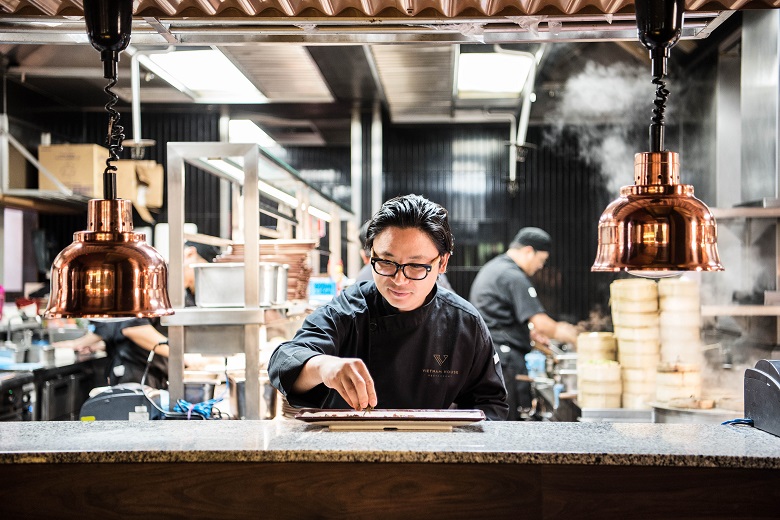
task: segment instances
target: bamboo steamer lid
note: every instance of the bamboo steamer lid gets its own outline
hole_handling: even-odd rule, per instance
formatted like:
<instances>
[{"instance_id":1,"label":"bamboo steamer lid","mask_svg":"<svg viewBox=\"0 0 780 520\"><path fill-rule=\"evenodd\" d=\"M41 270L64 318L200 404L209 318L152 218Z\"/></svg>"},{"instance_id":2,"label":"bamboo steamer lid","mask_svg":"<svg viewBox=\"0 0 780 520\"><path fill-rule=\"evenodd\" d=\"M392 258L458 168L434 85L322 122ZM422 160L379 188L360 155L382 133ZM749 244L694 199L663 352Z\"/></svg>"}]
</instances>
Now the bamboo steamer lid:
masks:
<instances>
[{"instance_id":1,"label":"bamboo steamer lid","mask_svg":"<svg viewBox=\"0 0 780 520\"><path fill-rule=\"evenodd\" d=\"M654 391L649 394L644 394L628 393L624 391L621 398L623 409L644 410L651 409L650 403L655 399Z\"/></svg>"},{"instance_id":2,"label":"bamboo steamer lid","mask_svg":"<svg viewBox=\"0 0 780 520\"><path fill-rule=\"evenodd\" d=\"M696 281L688 279L676 278L668 278L659 280L657 287L659 296L662 297L670 296L675 297L694 297L698 299L700 296L700 290L699 283Z\"/></svg>"},{"instance_id":3,"label":"bamboo steamer lid","mask_svg":"<svg viewBox=\"0 0 780 520\"><path fill-rule=\"evenodd\" d=\"M698 308L693 311L688 310L672 311L662 310L659 315L659 323L662 328L690 328L701 329L701 314Z\"/></svg>"},{"instance_id":4,"label":"bamboo steamer lid","mask_svg":"<svg viewBox=\"0 0 780 520\"><path fill-rule=\"evenodd\" d=\"M613 327L657 327L660 323L659 315L656 311L650 312L625 312L616 310L612 310L612 315Z\"/></svg>"},{"instance_id":5,"label":"bamboo steamer lid","mask_svg":"<svg viewBox=\"0 0 780 520\"><path fill-rule=\"evenodd\" d=\"M623 380L623 393L637 394L646 395L654 395L656 391L656 386L655 382L640 382L627 380Z\"/></svg>"},{"instance_id":6,"label":"bamboo steamer lid","mask_svg":"<svg viewBox=\"0 0 780 520\"><path fill-rule=\"evenodd\" d=\"M624 340L622 339L618 341L618 351L628 355L649 355L658 354L660 347L660 342L657 340ZM656 370L654 366L652 370Z\"/></svg>"},{"instance_id":7,"label":"bamboo steamer lid","mask_svg":"<svg viewBox=\"0 0 780 520\"><path fill-rule=\"evenodd\" d=\"M585 363L578 363L577 371L578 377L578 383L580 386L585 382L595 382L599 383L610 382L621 382L621 373L620 364L614 361L608 360L592 360Z\"/></svg>"},{"instance_id":8,"label":"bamboo steamer lid","mask_svg":"<svg viewBox=\"0 0 780 520\"><path fill-rule=\"evenodd\" d=\"M682 342L697 343L701 342L701 328L694 328L688 327L686 328L666 328L660 330L660 337L661 343L678 343Z\"/></svg>"},{"instance_id":9,"label":"bamboo steamer lid","mask_svg":"<svg viewBox=\"0 0 780 520\"><path fill-rule=\"evenodd\" d=\"M639 301L631 300L622 300L613 298L610 302L612 312L627 312L646 313L657 312L658 308L658 299L637 300Z\"/></svg>"},{"instance_id":10,"label":"bamboo steamer lid","mask_svg":"<svg viewBox=\"0 0 780 520\"><path fill-rule=\"evenodd\" d=\"M637 369L622 367L622 379L625 384L627 381L644 382L655 384L657 371L655 367L648 369Z\"/></svg>"},{"instance_id":11,"label":"bamboo steamer lid","mask_svg":"<svg viewBox=\"0 0 780 520\"><path fill-rule=\"evenodd\" d=\"M663 311L673 311L678 312L682 311L687 312L696 312L700 311L701 303L699 298L666 297L662 297L659 301L659 308Z\"/></svg>"},{"instance_id":12,"label":"bamboo steamer lid","mask_svg":"<svg viewBox=\"0 0 780 520\"><path fill-rule=\"evenodd\" d=\"M607 332L588 332L579 334L577 340L577 363L585 363L591 360L615 360L617 347L616 340L613 333Z\"/></svg>"},{"instance_id":13,"label":"bamboo steamer lid","mask_svg":"<svg viewBox=\"0 0 780 520\"><path fill-rule=\"evenodd\" d=\"M660 332L659 327L616 327L615 334L618 340L618 346L623 340L636 341L653 341L658 342L660 339Z\"/></svg>"},{"instance_id":14,"label":"bamboo steamer lid","mask_svg":"<svg viewBox=\"0 0 780 520\"><path fill-rule=\"evenodd\" d=\"M607 395L603 394L580 393L578 397L578 403L581 408L620 408L621 404L621 394L614 395L612 394Z\"/></svg>"},{"instance_id":15,"label":"bamboo steamer lid","mask_svg":"<svg viewBox=\"0 0 780 520\"><path fill-rule=\"evenodd\" d=\"M667 402L673 399L686 399L690 398L695 399L699 398L701 394L701 390L700 386L693 385L685 386L669 386L663 385L661 386L657 386L656 391L656 400L660 402Z\"/></svg>"},{"instance_id":16,"label":"bamboo steamer lid","mask_svg":"<svg viewBox=\"0 0 780 520\"><path fill-rule=\"evenodd\" d=\"M610 285L610 296L612 300L642 301L645 300L657 300L658 294L658 289L656 281L645 279L622 279L613 281Z\"/></svg>"},{"instance_id":17,"label":"bamboo steamer lid","mask_svg":"<svg viewBox=\"0 0 780 520\"><path fill-rule=\"evenodd\" d=\"M584 382L578 382L578 392L583 392L593 394L620 395L623 390L622 382L618 381L608 382L582 381Z\"/></svg>"},{"instance_id":18,"label":"bamboo steamer lid","mask_svg":"<svg viewBox=\"0 0 780 520\"><path fill-rule=\"evenodd\" d=\"M646 355L627 354L618 350L618 360L621 365L627 368L642 369L648 369L655 368L660 361L660 354L658 353Z\"/></svg>"},{"instance_id":19,"label":"bamboo steamer lid","mask_svg":"<svg viewBox=\"0 0 780 520\"><path fill-rule=\"evenodd\" d=\"M701 372L657 372L656 383L658 387L662 386L675 387L692 387L701 388Z\"/></svg>"}]
</instances>

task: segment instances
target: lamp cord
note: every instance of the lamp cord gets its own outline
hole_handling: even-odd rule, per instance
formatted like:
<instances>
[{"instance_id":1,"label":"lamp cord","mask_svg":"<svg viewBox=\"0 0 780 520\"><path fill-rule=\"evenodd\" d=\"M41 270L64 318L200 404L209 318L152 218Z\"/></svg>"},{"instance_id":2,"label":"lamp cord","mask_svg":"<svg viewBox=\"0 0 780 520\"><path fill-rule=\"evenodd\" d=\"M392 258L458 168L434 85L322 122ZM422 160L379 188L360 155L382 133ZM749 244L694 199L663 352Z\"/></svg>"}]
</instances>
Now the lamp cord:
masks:
<instances>
[{"instance_id":1,"label":"lamp cord","mask_svg":"<svg viewBox=\"0 0 780 520\"><path fill-rule=\"evenodd\" d=\"M119 125L120 113L114 108L120 97L111 90L117 84L117 79L114 75L104 89L110 98L108 102L105 104L105 108L109 115L108 131L106 141L109 151L109 155L103 175L104 189L103 187L104 199L112 200L117 198L116 179L117 168L112 162L117 161L119 153L123 150L122 143L125 137L123 126Z\"/></svg>"},{"instance_id":2,"label":"lamp cord","mask_svg":"<svg viewBox=\"0 0 780 520\"><path fill-rule=\"evenodd\" d=\"M650 129L650 147L651 151L656 152L664 151L664 118L667 100L670 94L662 75L654 75L652 81L656 88L653 113L652 122Z\"/></svg>"}]
</instances>

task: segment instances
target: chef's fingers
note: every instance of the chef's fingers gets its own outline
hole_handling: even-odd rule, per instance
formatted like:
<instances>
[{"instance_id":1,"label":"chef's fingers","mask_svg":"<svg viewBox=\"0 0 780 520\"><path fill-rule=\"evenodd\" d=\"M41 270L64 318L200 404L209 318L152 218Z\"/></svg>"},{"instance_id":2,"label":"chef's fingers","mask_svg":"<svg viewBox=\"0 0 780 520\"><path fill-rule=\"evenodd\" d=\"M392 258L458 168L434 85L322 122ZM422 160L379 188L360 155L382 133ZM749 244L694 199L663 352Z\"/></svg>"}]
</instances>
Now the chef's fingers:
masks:
<instances>
[{"instance_id":1,"label":"chef's fingers","mask_svg":"<svg viewBox=\"0 0 780 520\"><path fill-rule=\"evenodd\" d=\"M373 379L366 368L366 374L365 378L367 397L367 406L376 407L378 402Z\"/></svg>"},{"instance_id":2,"label":"chef's fingers","mask_svg":"<svg viewBox=\"0 0 780 520\"><path fill-rule=\"evenodd\" d=\"M339 380L339 384L336 389L351 408L359 410L359 400L357 388L351 378L348 374L342 374Z\"/></svg>"}]
</instances>

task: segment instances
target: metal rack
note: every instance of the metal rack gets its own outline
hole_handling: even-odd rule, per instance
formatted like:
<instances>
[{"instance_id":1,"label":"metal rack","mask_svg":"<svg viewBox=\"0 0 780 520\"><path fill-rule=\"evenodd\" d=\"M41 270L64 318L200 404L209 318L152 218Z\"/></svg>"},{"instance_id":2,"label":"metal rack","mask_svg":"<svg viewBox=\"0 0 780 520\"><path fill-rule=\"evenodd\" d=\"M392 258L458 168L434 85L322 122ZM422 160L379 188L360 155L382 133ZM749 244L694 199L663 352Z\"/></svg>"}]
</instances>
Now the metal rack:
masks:
<instances>
[{"instance_id":1,"label":"metal rack","mask_svg":"<svg viewBox=\"0 0 780 520\"><path fill-rule=\"evenodd\" d=\"M312 233L305 213L311 203L326 206L330 211L330 249L334 258L341 259L341 220L354 219L354 215L306 183L292 168L275 158L256 144L241 144L218 142L168 142L167 177L170 256L169 261L169 294L175 314L161 320L168 328L170 354L169 361L169 390L173 403L184 396L184 352L221 355L243 352L246 357L245 403L247 419L260 419L259 352L265 333L265 311L273 308L286 312L290 305L260 306L258 261L260 257L259 241L250 237L260 237L259 212L269 213L260 206L260 182L292 191L297 201L294 220L298 225L295 238L310 238ZM184 261L183 247L184 241L184 203L185 163L195 166L228 181L233 186L234 199L242 211L242 217L233 221L233 232L240 232L244 238L244 308L185 308ZM227 159L239 166L229 169L215 167L213 161ZM243 197L236 196L240 190Z\"/></svg>"}]
</instances>

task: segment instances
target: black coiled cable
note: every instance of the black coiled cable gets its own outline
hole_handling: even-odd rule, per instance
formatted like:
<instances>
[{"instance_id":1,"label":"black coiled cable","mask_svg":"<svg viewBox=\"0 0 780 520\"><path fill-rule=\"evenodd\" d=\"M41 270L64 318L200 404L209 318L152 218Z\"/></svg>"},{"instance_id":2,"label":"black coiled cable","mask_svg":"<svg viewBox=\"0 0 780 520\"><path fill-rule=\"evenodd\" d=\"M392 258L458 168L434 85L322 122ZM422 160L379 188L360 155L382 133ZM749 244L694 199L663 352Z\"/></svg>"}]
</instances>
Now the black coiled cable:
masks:
<instances>
[{"instance_id":1,"label":"black coiled cable","mask_svg":"<svg viewBox=\"0 0 780 520\"><path fill-rule=\"evenodd\" d=\"M123 149L122 144L125 138L123 126L119 125L120 113L114 108L120 97L111 90L117 83L116 77L110 79L104 90L110 98L104 107L109 114L108 134L107 132L106 143L109 150L109 154L103 176L104 186L104 199L117 199L116 182L116 177L117 167L111 163L117 161Z\"/></svg>"},{"instance_id":2,"label":"black coiled cable","mask_svg":"<svg viewBox=\"0 0 780 520\"><path fill-rule=\"evenodd\" d=\"M666 106L670 93L662 76L656 75L652 78L652 82L656 87L656 96L654 102L653 116L651 120L650 134L651 138L651 151L655 152L664 150L664 134L663 130L664 124L664 118Z\"/></svg>"}]
</instances>

